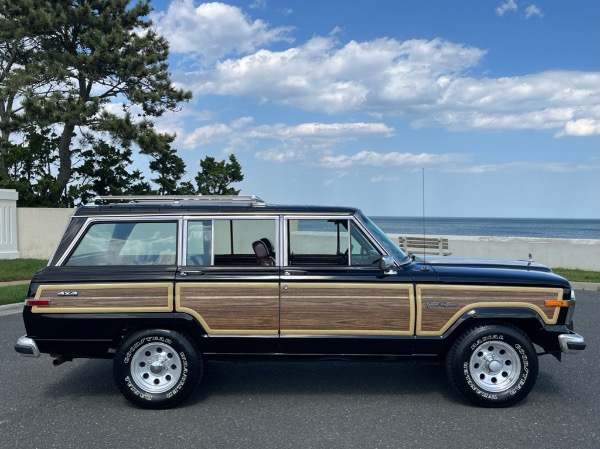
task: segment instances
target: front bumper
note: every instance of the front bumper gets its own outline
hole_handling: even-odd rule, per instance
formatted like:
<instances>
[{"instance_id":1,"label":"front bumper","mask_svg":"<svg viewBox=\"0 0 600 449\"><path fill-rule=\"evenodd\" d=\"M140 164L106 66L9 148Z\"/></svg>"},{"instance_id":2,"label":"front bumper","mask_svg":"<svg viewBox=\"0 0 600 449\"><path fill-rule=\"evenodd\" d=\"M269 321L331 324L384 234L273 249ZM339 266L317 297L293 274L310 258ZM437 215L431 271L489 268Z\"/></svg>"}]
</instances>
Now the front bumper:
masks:
<instances>
[{"instance_id":1,"label":"front bumper","mask_svg":"<svg viewBox=\"0 0 600 449\"><path fill-rule=\"evenodd\" d=\"M561 351L566 354L575 354L585 349L586 348L586 344L583 337L575 332L571 334L562 334L558 336L559 343Z\"/></svg>"},{"instance_id":2,"label":"front bumper","mask_svg":"<svg viewBox=\"0 0 600 449\"><path fill-rule=\"evenodd\" d=\"M15 351L23 356L28 357L40 357L40 352L34 340L25 335L20 337L14 347Z\"/></svg>"}]
</instances>

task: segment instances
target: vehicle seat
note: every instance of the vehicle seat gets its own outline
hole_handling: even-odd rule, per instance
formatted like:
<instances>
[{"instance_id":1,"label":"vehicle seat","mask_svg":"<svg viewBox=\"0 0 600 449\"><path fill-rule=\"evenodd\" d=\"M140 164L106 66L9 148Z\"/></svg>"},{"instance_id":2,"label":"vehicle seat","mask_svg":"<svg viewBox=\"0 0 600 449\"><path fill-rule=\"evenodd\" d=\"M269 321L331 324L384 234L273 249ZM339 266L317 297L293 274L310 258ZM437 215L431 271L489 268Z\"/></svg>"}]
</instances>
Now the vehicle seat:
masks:
<instances>
[{"instance_id":1,"label":"vehicle seat","mask_svg":"<svg viewBox=\"0 0 600 449\"><path fill-rule=\"evenodd\" d=\"M266 246L269 253L269 256L275 260L275 251L274 247L270 239L266 238L261 238L260 241L264 242Z\"/></svg>"},{"instance_id":2,"label":"vehicle seat","mask_svg":"<svg viewBox=\"0 0 600 449\"><path fill-rule=\"evenodd\" d=\"M275 264L274 258L271 257L267 244L262 239L257 241L253 242L252 246L257 259L257 263L262 266L274 266Z\"/></svg>"}]
</instances>

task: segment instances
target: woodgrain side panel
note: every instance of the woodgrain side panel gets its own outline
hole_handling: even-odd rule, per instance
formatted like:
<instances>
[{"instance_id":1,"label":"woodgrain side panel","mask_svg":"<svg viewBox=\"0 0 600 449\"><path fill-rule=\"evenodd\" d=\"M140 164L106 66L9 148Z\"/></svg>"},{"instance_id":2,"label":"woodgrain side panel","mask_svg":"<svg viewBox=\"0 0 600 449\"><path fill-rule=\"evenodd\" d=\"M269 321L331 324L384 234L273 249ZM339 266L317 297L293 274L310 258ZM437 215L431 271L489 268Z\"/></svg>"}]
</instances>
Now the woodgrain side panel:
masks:
<instances>
[{"instance_id":1,"label":"woodgrain side panel","mask_svg":"<svg viewBox=\"0 0 600 449\"><path fill-rule=\"evenodd\" d=\"M414 298L412 285L392 285L384 286L372 284L325 284L291 283L281 291L281 334L346 334L391 335L412 335L414 331Z\"/></svg>"},{"instance_id":2,"label":"woodgrain side panel","mask_svg":"<svg viewBox=\"0 0 600 449\"><path fill-rule=\"evenodd\" d=\"M209 334L278 334L279 320L279 286L277 282L268 283L182 283L177 285L176 292L176 310L189 313L195 317Z\"/></svg>"},{"instance_id":3,"label":"woodgrain side panel","mask_svg":"<svg viewBox=\"0 0 600 449\"><path fill-rule=\"evenodd\" d=\"M103 313L131 311L142 312L158 312L171 311L173 307L173 287L171 283L132 283L130 284L79 284L43 285L38 288L35 299L50 299L50 306L32 308L32 313L82 313L86 312Z\"/></svg>"},{"instance_id":4,"label":"woodgrain side panel","mask_svg":"<svg viewBox=\"0 0 600 449\"><path fill-rule=\"evenodd\" d=\"M502 287L470 286L431 286L418 285L417 290L417 335L441 335L463 314L469 310L479 307L520 307L535 310L547 324L556 324L560 307L545 307L545 300L556 300L562 298L562 289L552 288Z\"/></svg>"}]
</instances>

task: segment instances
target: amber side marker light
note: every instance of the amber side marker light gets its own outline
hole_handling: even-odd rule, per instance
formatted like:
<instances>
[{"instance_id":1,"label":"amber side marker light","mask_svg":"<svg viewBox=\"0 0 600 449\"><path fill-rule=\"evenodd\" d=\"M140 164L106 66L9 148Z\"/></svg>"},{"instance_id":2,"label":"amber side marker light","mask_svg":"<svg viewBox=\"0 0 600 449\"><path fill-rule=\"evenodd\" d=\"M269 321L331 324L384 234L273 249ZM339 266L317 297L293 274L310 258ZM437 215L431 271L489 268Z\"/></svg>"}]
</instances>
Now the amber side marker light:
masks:
<instances>
[{"instance_id":1,"label":"amber side marker light","mask_svg":"<svg viewBox=\"0 0 600 449\"><path fill-rule=\"evenodd\" d=\"M49 299L36 299L38 300L32 299L34 300L27 300L26 303L27 306L32 306L30 307L36 306L40 307L41 306L50 306L51 302Z\"/></svg>"},{"instance_id":2,"label":"amber side marker light","mask_svg":"<svg viewBox=\"0 0 600 449\"><path fill-rule=\"evenodd\" d=\"M568 307L568 301L564 300L546 300L545 302L545 306L548 307Z\"/></svg>"}]
</instances>

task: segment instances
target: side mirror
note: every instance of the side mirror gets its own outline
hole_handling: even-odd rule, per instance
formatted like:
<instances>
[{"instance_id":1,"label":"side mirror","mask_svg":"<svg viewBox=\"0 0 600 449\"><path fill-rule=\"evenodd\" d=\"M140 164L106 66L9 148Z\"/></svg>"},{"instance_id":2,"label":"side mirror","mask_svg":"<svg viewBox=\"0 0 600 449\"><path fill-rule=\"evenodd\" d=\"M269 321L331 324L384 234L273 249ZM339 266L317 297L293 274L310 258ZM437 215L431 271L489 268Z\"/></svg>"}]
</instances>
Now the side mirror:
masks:
<instances>
[{"instance_id":1,"label":"side mirror","mask_svg":"<svg viewBox=\"0 0 600 449\"><path fill-rule=\"evenodd\" d=\"M396 273L393 269L395 264L393 256L385 255L383 256L382 256L379 262L379 268L385 272L385 274L396 274Z\"/></svg>"}]
</instances>

